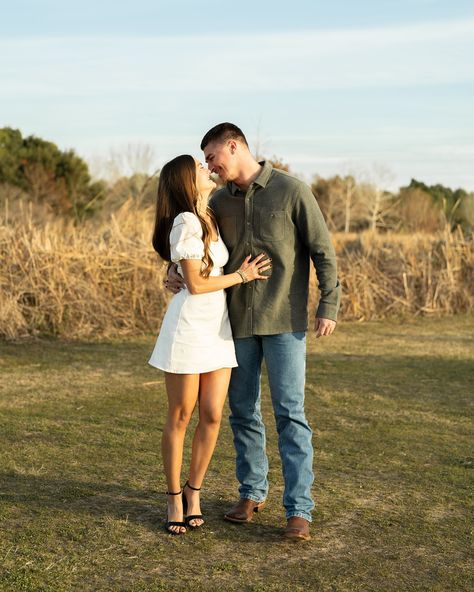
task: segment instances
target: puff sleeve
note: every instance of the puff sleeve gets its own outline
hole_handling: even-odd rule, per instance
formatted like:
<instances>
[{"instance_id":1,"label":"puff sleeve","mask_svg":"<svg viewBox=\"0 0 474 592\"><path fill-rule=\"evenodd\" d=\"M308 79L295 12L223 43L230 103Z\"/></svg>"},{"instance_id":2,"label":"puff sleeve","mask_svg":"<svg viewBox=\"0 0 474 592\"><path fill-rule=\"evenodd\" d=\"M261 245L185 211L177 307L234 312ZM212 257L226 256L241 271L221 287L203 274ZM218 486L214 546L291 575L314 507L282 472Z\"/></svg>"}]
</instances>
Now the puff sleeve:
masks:
<instances>
[{"instance_id":1,"label":"puff sleeve","mask_svg":"<svg viewBox=\"0 0 474 592\"><path fill-rule=\"evenodd\" d=\"M170 234L170 250L171 260L176 263L183 259L196 259L201 260L204 256L204 244L202 238L202 228L199 219L192 212L183 212L175 218Z\"/></svg>"}]
</instances>

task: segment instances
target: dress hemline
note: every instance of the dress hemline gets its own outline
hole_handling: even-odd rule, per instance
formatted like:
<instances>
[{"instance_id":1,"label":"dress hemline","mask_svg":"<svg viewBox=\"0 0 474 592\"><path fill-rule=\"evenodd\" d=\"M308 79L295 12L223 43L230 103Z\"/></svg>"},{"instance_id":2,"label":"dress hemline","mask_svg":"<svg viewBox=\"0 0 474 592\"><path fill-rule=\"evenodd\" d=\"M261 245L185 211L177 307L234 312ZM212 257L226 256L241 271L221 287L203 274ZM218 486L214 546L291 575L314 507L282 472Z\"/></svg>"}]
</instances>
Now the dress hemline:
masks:
<instances>
[{"instance_id":1,"label":"dress hemline","mask_svg":"<svg viewBox=\"0 0 474 592\"><path fill-rule=\"evenodd\" d=\"M223 365L213 366L209 368L197 370L196 369L192 370L174 369L169 367L165 368L156 364L155 364L148 360L148 364L153 367L162 371L175 374L201 374L211 372L217 370L226 368L231 369L239 366L238 364L228 365L230 364Z\"/></svg>"}]
</instances>

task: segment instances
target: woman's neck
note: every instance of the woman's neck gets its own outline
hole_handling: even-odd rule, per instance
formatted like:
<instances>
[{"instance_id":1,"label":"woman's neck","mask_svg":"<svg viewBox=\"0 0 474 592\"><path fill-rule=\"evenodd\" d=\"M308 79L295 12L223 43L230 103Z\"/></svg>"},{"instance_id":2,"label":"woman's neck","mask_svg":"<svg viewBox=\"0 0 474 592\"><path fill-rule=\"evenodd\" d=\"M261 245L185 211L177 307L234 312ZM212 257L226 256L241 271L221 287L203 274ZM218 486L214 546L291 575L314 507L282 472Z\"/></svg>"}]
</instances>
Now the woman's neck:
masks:
<instances>
[{"instance_id":1,"label":"woman's neck","mask_svg":"<svg viewBox=\"0 0 474 592\"><path fill-rule=\"evenodd\" d=\"M207 216L208 200L210 192L210 191L199 195L196 205L196 210L201 217L206 218Z\"/></svg>"}]
</instances>

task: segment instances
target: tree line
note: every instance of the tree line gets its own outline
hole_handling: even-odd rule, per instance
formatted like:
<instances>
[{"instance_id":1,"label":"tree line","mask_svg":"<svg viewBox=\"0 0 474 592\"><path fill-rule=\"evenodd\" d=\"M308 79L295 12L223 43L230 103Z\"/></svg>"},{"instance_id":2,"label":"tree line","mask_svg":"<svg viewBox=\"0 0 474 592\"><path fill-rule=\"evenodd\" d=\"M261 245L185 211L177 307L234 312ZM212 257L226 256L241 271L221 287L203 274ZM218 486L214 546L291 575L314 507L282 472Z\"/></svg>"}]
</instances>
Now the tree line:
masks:
<instances>
[{"instance_id":1,"label":"tree line","mask_svg":"<svg viewBox=\"0 0 474 592\"><path fill-rule=\"evenodd\" d=\"M0 129L0 203L7 200L11 203L29 202L43 207L55 215L70 216L79 221L87 217L103 215L118 208L127 200L132 199L138 208L154 204L158 179L158 174L151 176L143 172L137 172L117 178L112 182L92 180L87 163L71 150L62 151L53 143L32 135L24 137L18 129L6 127ZM358 179L352 174L327 177L315 176L311 187L332 232L358 232L369 229L373 231L424 232L432 233L448 225L453 228L461 227L469 237L474 233L474 193L461 189L454 190L440 184L430 186L413 178L410 184L394 192L385 190L376 183ZM289 166L276 156L269 159L275 167L289 171Z\"/></svg>"}]
</instances>

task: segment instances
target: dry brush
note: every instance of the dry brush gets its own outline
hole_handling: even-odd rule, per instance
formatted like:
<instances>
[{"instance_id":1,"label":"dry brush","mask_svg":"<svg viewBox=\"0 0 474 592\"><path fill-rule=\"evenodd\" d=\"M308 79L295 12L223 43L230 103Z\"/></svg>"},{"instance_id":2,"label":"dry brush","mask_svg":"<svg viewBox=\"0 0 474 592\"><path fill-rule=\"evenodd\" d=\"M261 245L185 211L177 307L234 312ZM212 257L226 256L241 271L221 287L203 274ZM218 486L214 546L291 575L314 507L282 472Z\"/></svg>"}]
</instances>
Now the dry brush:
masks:
<instances>
[{"instance_id":1,"label":"dry brush","mask_svg":"<svg viewBox=\"0 0 474 592\"><path fill-rule=\"evenodd\" d=\"M80 227L56 218L40 223L35 222L31 210L12 220L6 211L0 219L0 336L7 339L44 335L53 335L69 338L89 338L144 334L157 331L169 296L162 285L165 267L158 259L150 244L153 216L152 209L134 210L133 202L129 201L105 222L88 222ZM474 302L474 251L472 242L465 239L461 233L444 232L436 235L402 235L365 233L361 235L334 234L343 294L341 318L363 320L378 319L396 315L449 314L471 310ZM316 282L313 273L309 306L313 308L317 297Z\"/></svg>"}]
</instances>

